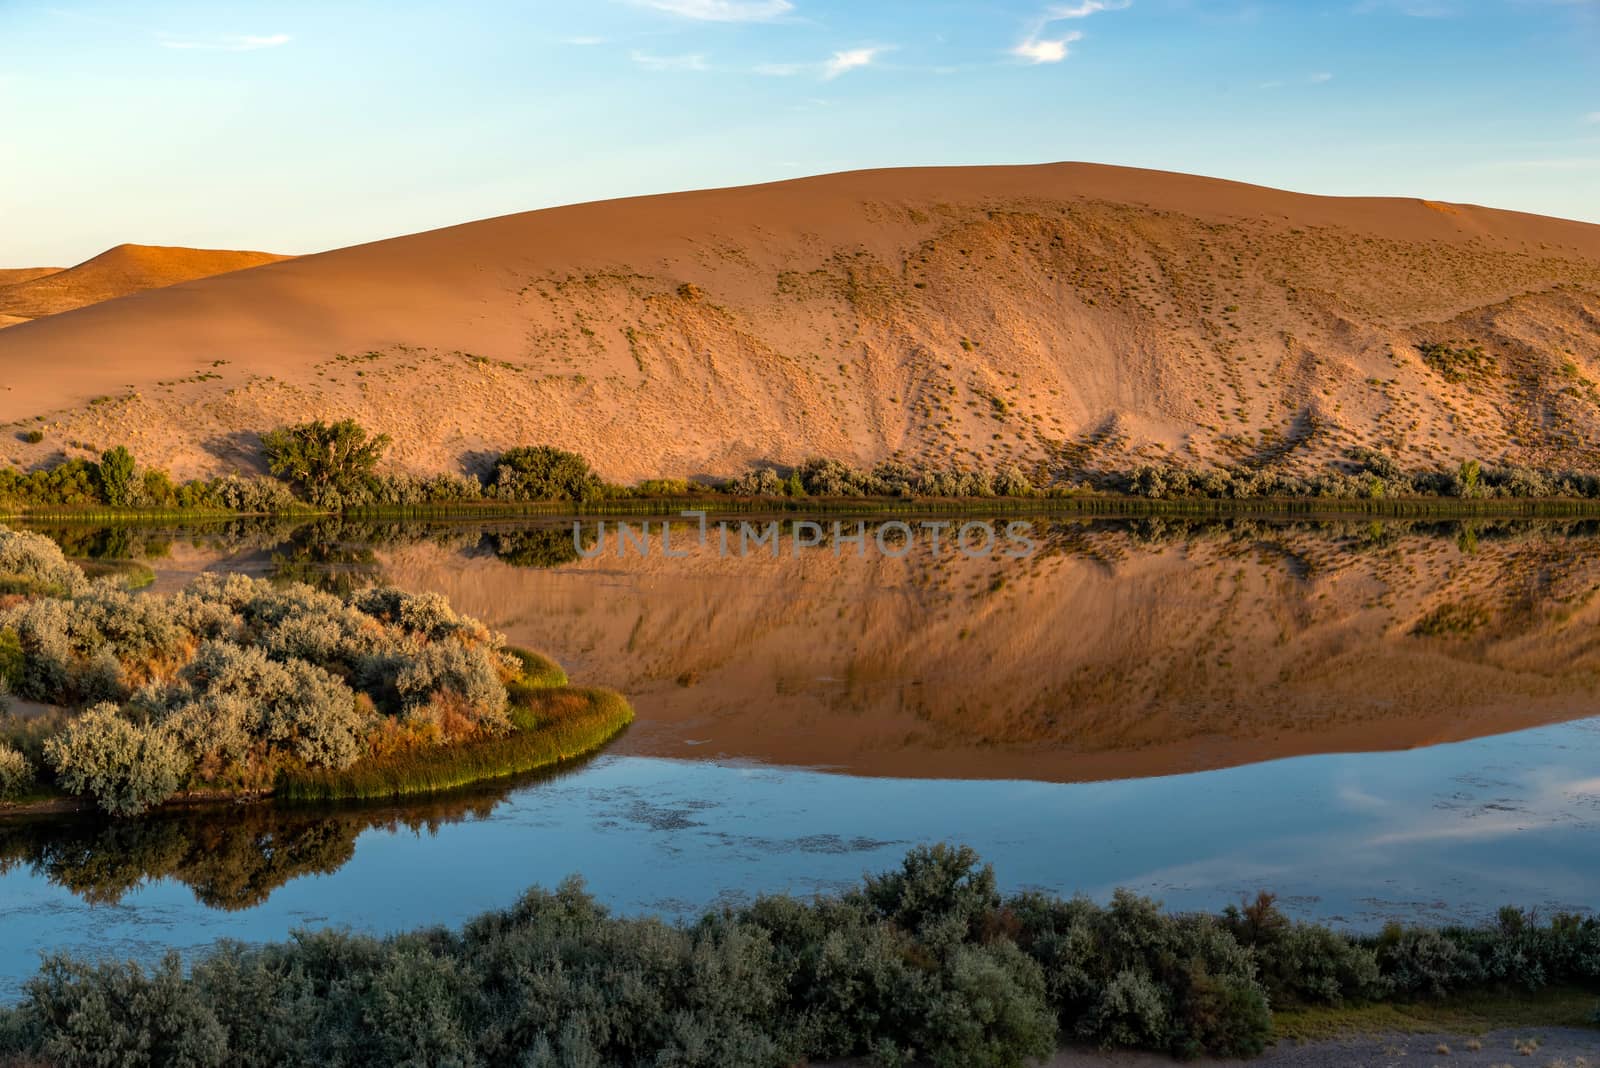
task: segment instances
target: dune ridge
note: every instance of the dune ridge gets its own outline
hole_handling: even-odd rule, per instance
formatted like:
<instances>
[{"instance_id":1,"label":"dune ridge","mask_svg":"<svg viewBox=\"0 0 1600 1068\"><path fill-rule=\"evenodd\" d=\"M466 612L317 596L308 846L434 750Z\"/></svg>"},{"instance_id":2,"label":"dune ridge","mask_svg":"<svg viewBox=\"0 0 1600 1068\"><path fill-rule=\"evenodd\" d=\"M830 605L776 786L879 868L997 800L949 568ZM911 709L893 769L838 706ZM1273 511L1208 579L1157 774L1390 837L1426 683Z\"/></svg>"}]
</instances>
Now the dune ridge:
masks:
<instances>
[{"instance_id":1,"label":"dune ridge","mask_svg":"<svg viewBox=\"0 0 1600 1068\"><path fill-rule=\"evenodd\" d=\"M865 464L888 457L994 466L1012 461L1048 477L1150 461L1320 469L1359 445L1383 450L1409 466L1451 465L1466 457L1548 467L1600 466L1600 226L1436 201L1311 196L1186 175L1069 163L1034 166L882 170L546 209L357 246L133 295L0 331L0 421L46 429L38 446L8 438L0 455L30 466L117 442L184 477L257 464L259 431L313 416L355 418L394 437L393 465L414 471L461 470L514 443L545 442L584 452L609 479L736 473L755 463L791 463L818 453Z\"/></svg>"},{"instance_id":2,"label":"dune ridge","mask_svg":"<svg viewBox=\"0 0 1600 1068\"><path fill-rule=\"evenodd\" d=\"M121 244L70 268L32 268L0 270L0 316L26 320L47 317L134 293L287 259L272 253Z\"/></svg>"}]
</instances>

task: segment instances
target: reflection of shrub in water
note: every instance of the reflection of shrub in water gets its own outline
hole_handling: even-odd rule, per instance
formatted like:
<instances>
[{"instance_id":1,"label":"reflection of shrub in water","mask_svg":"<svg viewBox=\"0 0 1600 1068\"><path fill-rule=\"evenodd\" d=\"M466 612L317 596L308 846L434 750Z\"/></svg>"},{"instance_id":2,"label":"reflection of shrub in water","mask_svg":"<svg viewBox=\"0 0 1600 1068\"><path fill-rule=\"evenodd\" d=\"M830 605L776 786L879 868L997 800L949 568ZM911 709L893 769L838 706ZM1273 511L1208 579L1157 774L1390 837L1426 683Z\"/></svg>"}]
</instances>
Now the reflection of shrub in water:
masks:
<instances>
[{"instance_id":1,"label":"reflection of shrub in water","mask_svg":"<svg viewBox=\"0 0 1600 1068\"><path fill-rule=\"evenodd\" d=\"M0 872L22 865L94 905L114 905L149 881L169 879L188 885L203 906L230 911L254 907L266 901L276 889L301 876L336 872L353 858L355 838L368 829L404 825L416 830L432 830L447 822L486 816L498 798L477 797L411 805L402 810L379 808L326 813L294 807L239 806L164 813L141 820L107 821L99 818L34 820L0 825Z\"/></svg>"},{"instance_id":2,"label":"reflection of shrub in water","mask_svg":"<svg viewBox=\"0 0 1600 1068\"><path fill-rule=\"evenodd\" d=\"M343 539L336 523L329 526L319 522L297 529L286 544L271 553L272 568L271 577L279 581L298 582L329 593L344 596L384 581L384 570L370 544L360 541Z\"/></svg>"},{"instance_id":3,"label":"reflection of shrub in water","mask_svg":"<svg viewBox=\"0 0 1600 1068\"><path fill-rule=\"evenodd\" d=\"M578 560L580 556L572 530L567 527L542 527L491 533L488 537L495 556L504 562L517 567L540 568L556 567ZM595 527L586 525L580 528L579 542L586 552L593 547L597 539Z\"/></svg>"}]
</instances>

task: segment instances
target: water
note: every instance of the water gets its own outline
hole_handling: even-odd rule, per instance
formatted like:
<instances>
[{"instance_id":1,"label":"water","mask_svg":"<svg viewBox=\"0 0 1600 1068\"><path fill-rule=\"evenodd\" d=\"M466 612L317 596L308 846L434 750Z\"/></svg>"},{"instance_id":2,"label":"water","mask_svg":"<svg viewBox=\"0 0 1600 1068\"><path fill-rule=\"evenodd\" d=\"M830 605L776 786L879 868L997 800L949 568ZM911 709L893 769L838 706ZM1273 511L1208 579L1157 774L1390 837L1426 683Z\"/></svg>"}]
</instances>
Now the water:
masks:
<instances>
[{"instance_id":1,"label":"water","mask_svg":"<svg viewBox=\"0 0 1600 1068\"><path fill-rule=\"evenodd\" d=\"M1600 904L1600 720L1591 718L1600 656L1594 637L1597 535L1589 525L1227 524L1050 523L1039 521L1041 552L1026 560L962 558L914 542L903 559L818 549L731 558L703 546L682 558L616 556L577 561L545 527L449 525L94 534L54 531L70 549L146 557L166 589L204 568L230 568L345 585L376 579L440 591L519 641L556 654L578 680L615 686L634 699L640 722L598 758L554 775L417 804L320 812L263 806L169 814L131 824L59 819L0 824L0 990L11 992L50 948L149 957L226 938L279 939L293 927L333 924L380 932L460 920L576 873L614 909L679 916L760 893L834 890L891 865L915 842L965 841L995 865L1003 885L1100 896L1125 885L1181 908L1216 909L1266 887L1293 913L1369 930L1388 920L1478 920L1502 903L1584 910Z\"/></svg>"}]
</instances>

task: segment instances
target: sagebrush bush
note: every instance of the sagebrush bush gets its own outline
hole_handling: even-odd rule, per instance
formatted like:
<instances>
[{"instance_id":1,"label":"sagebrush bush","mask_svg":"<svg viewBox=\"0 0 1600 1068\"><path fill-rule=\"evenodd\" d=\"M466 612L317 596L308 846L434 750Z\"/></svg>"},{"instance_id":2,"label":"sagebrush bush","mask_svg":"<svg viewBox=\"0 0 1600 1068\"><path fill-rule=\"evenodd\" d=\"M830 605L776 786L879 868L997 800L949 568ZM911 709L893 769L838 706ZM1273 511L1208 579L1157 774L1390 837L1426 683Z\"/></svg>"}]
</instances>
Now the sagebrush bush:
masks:
<instances>
[{"instance_id":1,"label":"sagebrush bush","mask_svg":"<svg viewBox=\"0 0 1600 1068\"><path fill-rule=\"evenodd\" d=\"M34 768L26 756L5 743L0 743L0 801L12 801L17 799L33 787L35 780ZM0 692L0 713L3 713L3 692Z\"/></svg>"},{"instance_id":2,"label":"sagebrush bush","mask_svg":"<svg viewBox=\"0 0 1600 1068\"><path fill-rule=\"evenodd\" d=\"M61 785L71 792L91 795L102 810L117 816L134 816L172 797L189 769L189 762L175 736L162 725L136 723L122 716L115 704L105 703L94 706L68 723L62 732L45 742L45 753Z\"/></svg>"},{"instance_id":3,"label":"sagebrush bush","mask_svg":"<svg viewBox=\"0 0 1600 1068\"><path fill-rule=\"evenodd\" d=\"M377 587L340 597L299 584L278 585L241 576L204 575L172 597L136 596L101 580L71 599L36 597L0 610L0 668L18 677L18 690L29 698L60 706L97 708L64 734L50 763L64 788L89 794L122 815L151 805L182 785L264 790L284 768L347 769L370 752L386 711L412 729L407 739L387 732L384 745L450 743L503 736L511 730L506 683L520 678L524 662L505 654L502 638L477 621L456 613L443 597ZM165 769L144 782L129 761L146 752ZM180 783L167 783L172 767Z\"/></svg>"},{"instance_id":4,"label":"sagebrush bush","mask_svg":"<svg viewBox=\"0 0 1600 1068\"><path fill-rule=\"evenodd\" d=\"M59 546L49 538L27 531L16 531L0 525L0 593L51 593L68 596L84 592L89 584L81 569L65 559Z\"/></svg>"}]
</instances>

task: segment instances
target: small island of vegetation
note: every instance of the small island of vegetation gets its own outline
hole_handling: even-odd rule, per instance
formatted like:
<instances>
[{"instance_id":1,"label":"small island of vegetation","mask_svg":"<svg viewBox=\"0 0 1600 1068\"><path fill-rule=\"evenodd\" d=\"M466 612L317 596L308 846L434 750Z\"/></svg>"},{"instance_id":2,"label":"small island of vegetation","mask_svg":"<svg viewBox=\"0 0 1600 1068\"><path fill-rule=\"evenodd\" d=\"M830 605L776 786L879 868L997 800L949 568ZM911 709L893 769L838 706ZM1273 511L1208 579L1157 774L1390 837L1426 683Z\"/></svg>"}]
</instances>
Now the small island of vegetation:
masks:
<instances>
[{"instance_id":1,"label":"small island of vegetation","mask_svg":"<svg viewBox=\"0 0 1600 1068\"><path fill-rule=\"evenodd\" d=\"M327 801L431 793L538 768L590 752L618 733L633 717L626 700L612 691L569 687L561 668L534 652L512 649L479 621L457 614L442 597L377 586L339 595L237 575L202 575L174 596L130 593L114 576L91 581L47 537L0 527L0 702L8 691L32 703L32 714L0 717L0 801L15 807L81 795L112 816L132 816L174 799L259 798Z\"/></svg>"}]
</instances>

